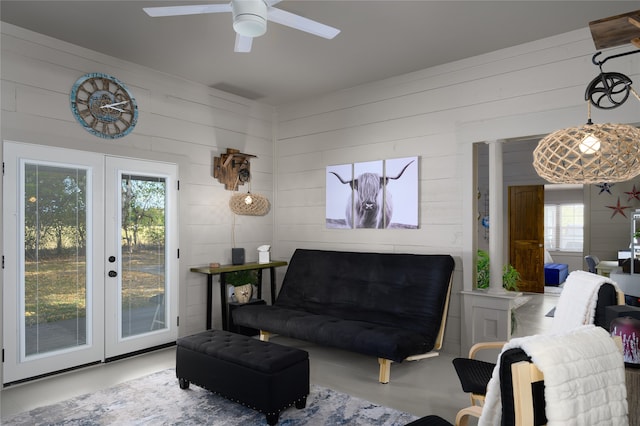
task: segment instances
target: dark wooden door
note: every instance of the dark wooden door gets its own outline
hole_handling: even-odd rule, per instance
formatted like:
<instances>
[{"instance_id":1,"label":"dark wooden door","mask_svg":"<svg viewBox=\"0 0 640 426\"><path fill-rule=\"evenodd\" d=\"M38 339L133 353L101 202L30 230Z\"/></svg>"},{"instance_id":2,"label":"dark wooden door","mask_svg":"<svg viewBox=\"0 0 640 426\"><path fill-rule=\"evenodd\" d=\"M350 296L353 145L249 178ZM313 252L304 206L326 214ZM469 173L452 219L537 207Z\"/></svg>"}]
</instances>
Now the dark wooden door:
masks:
<instances>
[{"instance_id":1,"label":"dark wooden door","mask_svg":"<svg viewBox=\"0 0 640 426\"><path fill-rule=\"evenodd\" d=\"M516 186L509 187L508 205L509 213L509 262L521 274L521 280L518 286L520 291L544 293L544 186L540 185Z\"/></svg>"}]
</instances>

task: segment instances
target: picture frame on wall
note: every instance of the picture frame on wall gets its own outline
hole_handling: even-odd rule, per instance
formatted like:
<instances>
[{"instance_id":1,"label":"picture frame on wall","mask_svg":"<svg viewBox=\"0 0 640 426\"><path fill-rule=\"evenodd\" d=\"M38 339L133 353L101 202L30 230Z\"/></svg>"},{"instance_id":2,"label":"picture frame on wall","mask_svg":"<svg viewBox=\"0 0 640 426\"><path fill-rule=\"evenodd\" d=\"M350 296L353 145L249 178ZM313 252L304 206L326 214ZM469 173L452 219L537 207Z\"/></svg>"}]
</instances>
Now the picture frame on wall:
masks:
<instances>
[{"instance_id":1,"label":"picture frame on wall","mask_svg":"<svg viewBox=\"0 0 640 426\"><path fill-rule=\"evenodd\" d=\"M419 227L418 157L406 157L393 159L328 166L326 177L326 228L349 229L357 228L396 229L415 229Z\"/></svg>"},{"instance_id":2,"label":"picture frame on wall","mask_svg":"<svg viewBox=\"0 0 640 426\"><path fill-rule=\"evenodd\" d=\"M352 181L353 177L353 164L342 164L342 165L327 166L326 181L326 212L325 219L327 228L340 229L349 229L353 227L353 221L347 221L346 208L352 209L352 204L351 200L352 190L351 186L341 181Z\"/></svg>"}]
</instances>

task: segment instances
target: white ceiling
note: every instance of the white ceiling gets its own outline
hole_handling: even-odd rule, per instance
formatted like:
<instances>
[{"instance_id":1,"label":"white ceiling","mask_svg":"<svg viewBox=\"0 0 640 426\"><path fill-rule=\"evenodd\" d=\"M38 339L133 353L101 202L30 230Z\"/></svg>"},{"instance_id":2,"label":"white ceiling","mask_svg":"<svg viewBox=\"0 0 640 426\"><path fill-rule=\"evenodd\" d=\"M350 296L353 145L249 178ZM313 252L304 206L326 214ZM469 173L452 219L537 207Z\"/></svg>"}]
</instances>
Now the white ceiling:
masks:
<instances>
[{"instance_id":1,"label":"white ceiling","mask_svg":"<svg viewBox=\"0 0 640 426\"><path fill-rule=\"evenodd\" d=\"M142 1L94 0L58 1L0 0L0 20L109 55L210 86L220 88L273 105L279 105L477 55L582 28L587 28L590 21L636 10L639 1L453 1L370 1L366 0L338 1L283 0L277 7L343 30L334 40L326 40L270 22L266 35L254 40L252 53L233 53L235 37L229 13L158 18L150 18L141 7L217 3L221 1L149 0Z\"/></svg>"}]
</instances>

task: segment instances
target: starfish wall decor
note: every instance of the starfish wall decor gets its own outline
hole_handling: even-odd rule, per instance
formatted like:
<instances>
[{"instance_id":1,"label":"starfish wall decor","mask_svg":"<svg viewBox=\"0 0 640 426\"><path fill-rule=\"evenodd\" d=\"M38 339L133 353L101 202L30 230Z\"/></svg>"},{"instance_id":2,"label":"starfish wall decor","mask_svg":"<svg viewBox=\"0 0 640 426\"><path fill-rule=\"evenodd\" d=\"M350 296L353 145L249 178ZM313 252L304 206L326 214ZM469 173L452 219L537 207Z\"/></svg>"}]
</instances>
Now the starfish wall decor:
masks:
<instances>
[{"instance_id":1,"label":"starfish wall decor","mask_svg":"<svg viewBox=\"0 0 640 426\"><path fill-rule=\"evenodd\" d=\"M616 206L605 206L608 208L612 209L613 211L611 218L612 218L618 213L627 218L626 214L625 214L624 210L627 209L631 208L633 206L621 206L620 199L619 195L618 197L617 204Z\"/></svg>"},{"instance_id":2,"label":"starfish wall decor","mask_svg":"<svg viewBox=\"0 0 640 426\"><path fill-rule=\"evenodd\" d=\"M603 184L596 184L596 186L600 188L600 190L599 194L601 194L604 192L606 192L612 195L611 191L612 187L616 184L605 183L601 183Z\"/></svg>"},{"instance_id":3,"label":"starfish wall decor","mask_svg":"<svg viewBox=\"0 0 640 426\"><path fill-rule=\"evenodd\" d=\"M636 190L636 186L634 184L632 191L625 191L624 193L628 195L629 196L627 201L629 201L633 199L640 201L640 191Z\"/></svg>"}]
</instances>

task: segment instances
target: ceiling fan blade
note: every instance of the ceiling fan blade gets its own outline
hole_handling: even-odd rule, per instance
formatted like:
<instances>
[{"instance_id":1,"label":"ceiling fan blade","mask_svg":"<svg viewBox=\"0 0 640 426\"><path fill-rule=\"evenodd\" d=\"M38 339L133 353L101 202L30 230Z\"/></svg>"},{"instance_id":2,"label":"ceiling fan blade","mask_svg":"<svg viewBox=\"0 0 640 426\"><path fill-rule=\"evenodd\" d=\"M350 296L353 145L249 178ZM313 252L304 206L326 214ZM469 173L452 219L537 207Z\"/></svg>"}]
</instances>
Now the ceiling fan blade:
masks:
<instances>
[{"instance_id":1,"label":"ceiling fan blade","mask_svg":"<svg viewBox=\"0 0 640 426\"><path fill-rule=\"evenodd\" d=\"M224 3L222 4L194 5L180 6L152 7L142 8L149 16L154 17L175 16L186 15L201 14L214 13L231 12L231 3Z\"/></svg>"},{"instance_id":2,"label":"ceiling fan blade","mask_svg":"<svg viewBox=\"0 0 640 426\"><path fill-rule=\"evenodd\" d=\"M340 30L312 20L277 8L269 7L268 10L268 20L286 26L319 36L330 40L340 33Z\"/></svg>"},{"instance_id":3,"label":"ceiling fan blade","mask_svg":"<svg viewBox=\"0 0 640 426\"><path fill-rule=\"evenodd\" d=\"M241 34L236 34L235 45L234 52L246 53L251 51L252 43L253 38L240 35Z\"/></svg>"}]
</instances>

